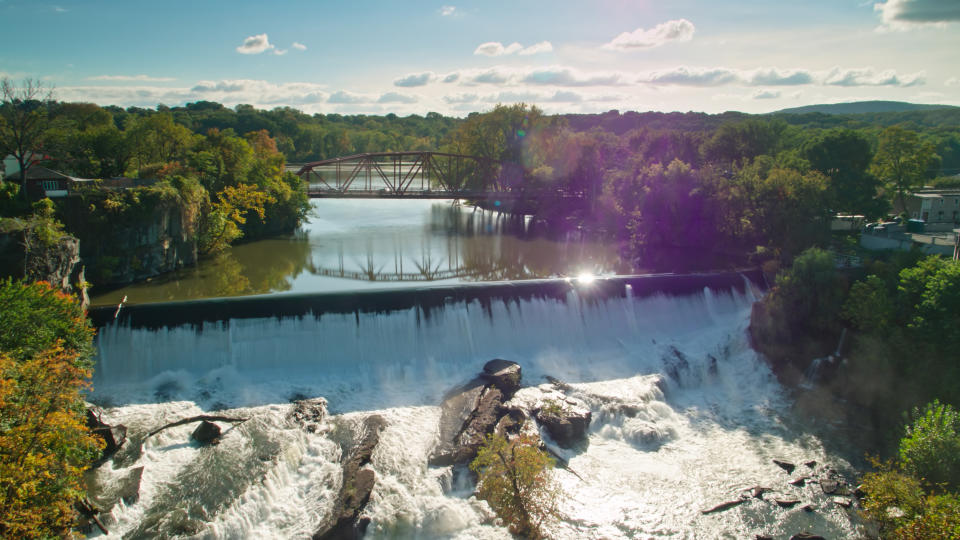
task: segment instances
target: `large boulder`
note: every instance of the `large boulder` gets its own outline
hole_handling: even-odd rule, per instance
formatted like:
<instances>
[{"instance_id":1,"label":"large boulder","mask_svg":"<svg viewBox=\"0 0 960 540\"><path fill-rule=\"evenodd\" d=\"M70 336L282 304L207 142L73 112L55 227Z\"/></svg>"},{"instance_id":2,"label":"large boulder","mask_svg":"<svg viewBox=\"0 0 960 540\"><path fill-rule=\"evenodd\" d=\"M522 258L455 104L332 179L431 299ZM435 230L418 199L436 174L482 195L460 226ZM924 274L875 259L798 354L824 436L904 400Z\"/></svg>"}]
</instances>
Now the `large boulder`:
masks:
<instances>
[{"instance_id":1,"label":"large boulder","mask_svg":"<svg viewBox=\"0 0 960 540\"><path fill-rule=\"evenodd\" d=\"M207 420L203 420L197 428L191 433L191 438L202 445L211 444L218 444L221 436L221 428L216 424Z\"/></svg>"},{"instance_id":2,"label":"large boulder","mask_svg":"<svg viewBox=\"0 0 960 540\"><path fill-rule=\"evenodd\" d=\"M116 425L110 425L103 421L102 417L103 411L97 407L93 406L89 406L86 411L86 424L89 430L95 435L103 439L105 443L105 447L102 455L100 461L105 460L115 453L125 442L127 430L126 426L120 424Z\"/></svg>"},{"instance_id":3,"label":"large boulder","mask_svg":"<svg viewBox=\"0 0 960 540\"><path fill-rule=\"evenodd\" d=\"M446 395L442 405L439 440L428 461L431 465L442 466L467 463L474 459L486 436L496 430L499 422L499 432L515 430L518 418L502 420L507 411L503 405L519 390L521 378L521 367L517 363L501 359L493 359L485 364L481 373L471 381Z\"/></svg>"},{"instance_id":4,"label":"large boulder","mask_svg":"<svg viewBox=\"0 0 960 540\"><path fill-rule=\"evenodd\" d=\"M486 363L483 368L482 377L499 388L507 401L519 389L522 376L522 371L520 365L515 362L501 359L493 359Z\"/></svg>"},{"instance_id":5,"label":"large boulder","mask_svg":"<svg viewBox=\"0 0 960 540\"><path fill-rule=\"evenodd\" d=\"M588 408L572 404L567 401L550 400L534 412L538 421L547 431L551 438L560 446L564 448L570 448L585 438L592 418L592 413Z\"/></svg>"},{"instance_id":6,"label":"large boulder","mask_svg":"<svg viewBox=\"0 0 960 540\"><path fill-rule=\"evenodd\" d=\"M430 464L443 466L447 465L467 463L475 457L486 435L492 432L503 413L504 396L501 390L493 384L483 386L482 381L477 380L478 384L470 384L463 392L453 395L444 402L441 417L441 432L440 442L428 460Z\"/></svg>"}]
</instances>

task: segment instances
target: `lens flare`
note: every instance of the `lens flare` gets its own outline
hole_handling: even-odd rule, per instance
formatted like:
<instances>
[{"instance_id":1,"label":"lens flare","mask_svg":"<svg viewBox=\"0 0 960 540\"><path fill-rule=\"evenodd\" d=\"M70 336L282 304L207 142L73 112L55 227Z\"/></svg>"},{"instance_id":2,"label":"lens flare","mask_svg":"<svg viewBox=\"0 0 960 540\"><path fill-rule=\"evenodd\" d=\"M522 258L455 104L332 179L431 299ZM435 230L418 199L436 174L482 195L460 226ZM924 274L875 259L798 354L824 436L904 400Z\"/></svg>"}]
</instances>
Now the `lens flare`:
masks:
<instances>
[{"instance_id":1,"label":"lens flare","mask_svg":"<svg viewBox=\"0 0 960 540\"><path fill-rule=\"evenodd\" d=\"M586 272L582 272L576 278L578 283L584 285L588 285L594 282L596 278L592 273Z\"/></svg>"}]
</instances>

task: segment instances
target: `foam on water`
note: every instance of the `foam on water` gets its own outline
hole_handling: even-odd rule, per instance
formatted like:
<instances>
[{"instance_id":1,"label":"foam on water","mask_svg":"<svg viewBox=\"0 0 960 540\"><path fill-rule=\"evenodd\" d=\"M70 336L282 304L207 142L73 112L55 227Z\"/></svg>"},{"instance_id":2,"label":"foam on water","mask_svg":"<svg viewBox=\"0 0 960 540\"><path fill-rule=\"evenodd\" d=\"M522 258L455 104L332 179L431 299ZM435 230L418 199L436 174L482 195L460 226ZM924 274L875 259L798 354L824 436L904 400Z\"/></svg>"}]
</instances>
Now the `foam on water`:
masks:
<instances>
[{"instance_id":1,"label":"foam on water","mask_svg":"<svg viewBox=\"0 0 960 540\"><path fill-rule=\"evenodd\" d=\"M388 421L371 461L378 480L365 512L371 519L368 538L509 538L486 504L471 497L472 486L463 471L427 466L427 457L438 436L439 404L445 391L475 375L486 361L497 356L521 363L526 385L541 385L548 374L569 383L568 393L587 404L594 413L587 446L576 450L554 449L570 466L553 472L567 494L561 509L565 518L548 528L558 538L606 537L744 537L759 533L779 535L807 530L831 537L854 535L855 526L844 512L812 489L784 485L788 477L770 461L774 458L845 465L814 437L788 429L782 419L791 414L783 390L747 343L745 330L754 293L748 286L744 292L706 290L698 295L584 300L573 291L565 301L539 299L481 304L452 304L427 316L415 308L386 314L326 315L319 318L235 319L203 328L175 327L153 331L114 326L101 330L93 400L110 405L107 418L127 424L134 438L168 420L215 409L252 419L226 433L220 446L201 448L187 442L192 425L171 429L147 440L142 455L129 454L101 474L119 474L132 467L145 466L139 502L114 508L115 535L147 536L154 533L219 538L307 538L329 512L340 485L340 440L374 411ZM723 513L702 516L701 510L736 498L741 490L764 484L818 507L814 514L754 500ZM309 434L285 420L292 396L326 396L332 413L318 432Z\"/></svg>"}]
</instances>

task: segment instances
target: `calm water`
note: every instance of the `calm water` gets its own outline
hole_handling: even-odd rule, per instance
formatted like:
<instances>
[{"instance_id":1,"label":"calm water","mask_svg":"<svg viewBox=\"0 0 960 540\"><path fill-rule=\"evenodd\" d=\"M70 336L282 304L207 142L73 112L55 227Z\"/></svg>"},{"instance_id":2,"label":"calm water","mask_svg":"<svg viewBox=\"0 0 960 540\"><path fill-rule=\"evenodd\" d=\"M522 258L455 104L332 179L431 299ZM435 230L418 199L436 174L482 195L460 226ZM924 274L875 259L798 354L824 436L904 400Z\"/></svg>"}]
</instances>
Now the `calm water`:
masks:
<instances>
[{"instance_id":1,"label":"calm water","mask_svg":"<svg viewBox=\"0 0 960 540\"><path fill-rule=\"evenodd\" d=\"M575 237L548 238L533 231L528 219L456 205L451 201L421 200L378 200L324 199L312 201L314 214L300 230L291 235L234 246L216 258L201 261L197 266L110 292L91 291L92 304L117 304L125 295L130 303L140 303L255 294L301 293L539 278L573 275L630 273L630 267L621 262L615 246Z\"/></svg>"}]
</instances>

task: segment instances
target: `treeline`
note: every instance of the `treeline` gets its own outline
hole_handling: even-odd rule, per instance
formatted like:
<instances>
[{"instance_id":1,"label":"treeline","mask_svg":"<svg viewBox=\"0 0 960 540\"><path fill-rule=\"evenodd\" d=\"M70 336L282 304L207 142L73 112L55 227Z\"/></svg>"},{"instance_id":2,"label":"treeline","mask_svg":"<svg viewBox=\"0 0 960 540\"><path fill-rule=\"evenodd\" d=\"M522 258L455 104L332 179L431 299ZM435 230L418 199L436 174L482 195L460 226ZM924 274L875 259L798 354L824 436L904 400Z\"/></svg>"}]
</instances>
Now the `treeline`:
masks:
<instances>
[{"instance_id":1,"label":"treeline","mask_svg":"<svg viewBox=\"0 0 960 540\"><path fill-rule=\"evenodd\" d=\"M682 256L702 259L711 253L724 252L752 258L756 263L778 255L787 261L807 247L825 244L829 239L829 218L836 213L864 214L870 219L887 215L894 199L932 180L940 173L943 161L937 150L956 144L959 133L939 134L911 130L899 125L877 130L799 128L776 118L745 117L720 123L713 129L636 128L619 134L598 127L584 132L570 126L566 118L545 116L533 106L497 106L492 112L469 116L452 134L444 150L489 158L503 163L498 181L510 188L544 193L580 194L580 198L549 198L538 217L559 227L586 226L609 232L621 240L629 257L642 262L644 267L683 268ZM650 112L657 120L672 116ZM596 116L602 120L613 114Z\"/></svg>"},{"instance_id":2,"label":"treeline","mask_svg":"<svg viewBox=\"0 0 960 540\"><path fill-rule=\"evenodd\" d=\"M817 114L756 116L733 113L618 113L547 116L534 106L510 105L456 119L429 112L425 117L310 115L285 107L266 111L243 105L231 109L211 102L147 109L50 102L34 108L46 124L38 148L48 155L45 165L82 177L181 178L201 184L210 200L198 214L240 218L219 222L223 234L206 234L211 243L204 251L216 251L225 239L243 232L249 238L284 229L301 219L306 207L296 180L282 173L285 160L306 161L365 152L404 150L441 150L490 158L499 163L498 182L512 190L536 191L542 203L538 218L557 229L585 226L610 233L620 240L630 256L655 267L677 263L667 251L709 250L764 258L781 254L789 257L826 240L829 216L835 213L863 214L870 218L885 216L894 200L914 188L960 168L960 128L935 120L942 111L835 116ZM892 117L909 123L882 127ZM258 187L253 191L235 192L239 185ZM545 193L574 194L578 197L548 197Z\"/></svg>"},{"instance_id":3,"label":"treeline","mask_svg":"<svg viewBox=\"0 0 960 540\"><path fill-rule=\"evenodd\" d=\"M414 115L402 118L392 114L382 116L323 114L309 115L289 107L261 110L245 104L230 109L218 103L202 101L179 107L159 106L155 109L107 107L78 103L55 103L50 105L50 118L56 124L46 153L56 158L67 152L82 159L64 165L84 166L83 154L90 152L123 160L127 156L137 161L148 143L138 132L156 130L158 125L182 127L184 132L205 136L212 131L240 134L265 131L275 140L278 149L290 162L306 162L359 153L436 149L460 120L430 112L424 117ZM94 168L79 169L92 177L104 177L122 174L130 169L119 170L116 163L107 170ZM95 128L86 135L71 140L72 135ZM175 137L169 144L176 145Z\"/></svg>"}]
</instances>

